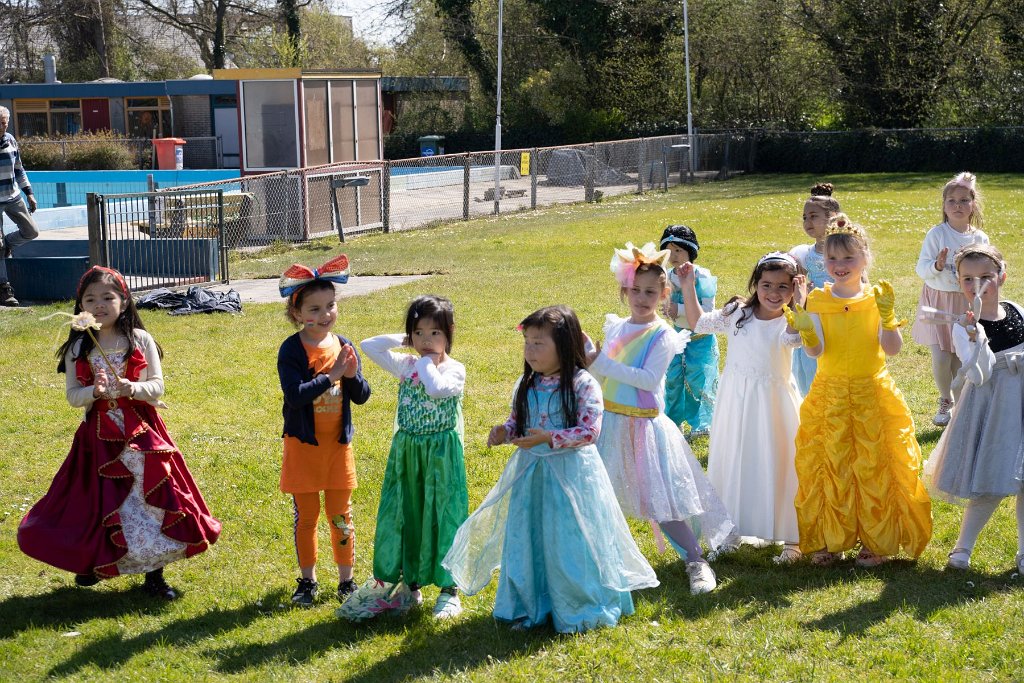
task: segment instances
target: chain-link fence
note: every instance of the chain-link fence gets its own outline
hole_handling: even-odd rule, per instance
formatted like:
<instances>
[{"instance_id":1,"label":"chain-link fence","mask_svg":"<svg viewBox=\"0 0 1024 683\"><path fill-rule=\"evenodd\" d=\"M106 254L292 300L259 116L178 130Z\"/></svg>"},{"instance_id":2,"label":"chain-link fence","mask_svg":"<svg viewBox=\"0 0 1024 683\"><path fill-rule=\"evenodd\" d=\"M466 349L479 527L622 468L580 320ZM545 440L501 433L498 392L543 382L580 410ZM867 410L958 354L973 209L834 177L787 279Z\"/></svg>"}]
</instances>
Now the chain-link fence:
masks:
<instances>
[{"instance_id":1,"label":"chain-link fence","mask_svg":"<svg viewBox=\"0 0 1024 683\"><path fill-rule=\"evenodd\" d=\"M225 239L230 248L253 246L277 240L300 241L336 233L340 238L372 230L405 230L441 223L566 203L600 201L603 197L660 190L696 179L718 178L749 169L753 140L741 134L694 135L692 154L685 135L669 136L556 147L468 153L379 162L334 164L178 188L196 190L220 189L225 195Z\"/></svg>"}]
</instances>

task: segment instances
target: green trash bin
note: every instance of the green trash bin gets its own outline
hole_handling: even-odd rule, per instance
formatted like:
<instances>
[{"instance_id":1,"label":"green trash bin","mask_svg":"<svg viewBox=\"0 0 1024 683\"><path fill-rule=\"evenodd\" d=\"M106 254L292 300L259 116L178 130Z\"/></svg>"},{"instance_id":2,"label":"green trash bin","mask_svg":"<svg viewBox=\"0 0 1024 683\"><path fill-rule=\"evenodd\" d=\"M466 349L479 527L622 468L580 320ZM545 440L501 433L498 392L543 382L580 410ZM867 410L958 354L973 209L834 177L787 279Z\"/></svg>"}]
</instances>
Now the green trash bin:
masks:
<instances>
[{"instance_id":1,"label":"green trash bin","mask_svg":"<svg viewBox=\"0 0 1024 683\"><path fill-rule=\"evenodd\" d=\"M440 135L426 135L418 138L418 142L420 147L420 153L422 157L427 157L444 154L443 142L446 136Z\"/></svg>"}]
</instances>

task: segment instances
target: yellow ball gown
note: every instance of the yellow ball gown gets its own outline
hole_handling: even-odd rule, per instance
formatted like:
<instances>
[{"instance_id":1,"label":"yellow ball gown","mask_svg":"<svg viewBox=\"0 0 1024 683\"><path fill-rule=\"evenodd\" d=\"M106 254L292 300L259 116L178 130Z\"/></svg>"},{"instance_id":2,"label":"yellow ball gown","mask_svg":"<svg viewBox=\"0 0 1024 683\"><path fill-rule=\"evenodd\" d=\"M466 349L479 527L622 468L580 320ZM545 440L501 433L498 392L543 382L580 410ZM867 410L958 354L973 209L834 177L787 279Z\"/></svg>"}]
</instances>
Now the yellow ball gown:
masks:
<instances>
[{"instance_id":1,"label":"yellow ball gown","mask_svg":"<svg viewBox=\"0 0 1024 683\"><path fill-rule=\"evenodd\" d=\"M858 296L848 299L832 296L830 283L809 293L806 310L819 316L824 346L816 376L801 408L801 424L797 434L795 465L799 482L796 504L801 551L809 553L824 549L837 553L855 547L858 541L877 555L897 555L900 548L913 557L919 556L932 536L931 501L920 478L921 454L909 408L890 375L878 337L880 318L872 290L866 287Z\"/></svg>"}]
</instances>

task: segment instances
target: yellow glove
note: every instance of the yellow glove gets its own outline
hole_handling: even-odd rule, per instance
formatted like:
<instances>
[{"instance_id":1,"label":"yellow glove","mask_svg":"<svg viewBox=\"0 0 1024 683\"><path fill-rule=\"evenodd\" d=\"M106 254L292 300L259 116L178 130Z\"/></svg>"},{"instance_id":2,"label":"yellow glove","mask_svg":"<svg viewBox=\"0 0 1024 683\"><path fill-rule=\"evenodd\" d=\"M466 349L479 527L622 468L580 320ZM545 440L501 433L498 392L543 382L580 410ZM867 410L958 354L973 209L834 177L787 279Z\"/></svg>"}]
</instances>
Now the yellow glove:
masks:
<instances>
[{"instance_id":1,"label":"yellow glove","mask_svg":"<svg viewBox=\"0 0 1024 683\"><path fill-rule=\"evenodd\" d=\"M817 335L813 320L803 307L797 304L792 309L785 305L783 310L788 324L792 328L799 332L803 344L808 347L815 347L820 344L820 340Z\"/></svg>"},{"instance_id":2,"label":"yellow glove","mask_svg":"<svg viewBox=\"0 0 1024 683\"><path fill-rule=\"evenodd\" d=\"M883 329L892 330L902 326L905 321L897 321L894 310L895 304L895 294L892 286L888 281L882 280L872 288L875 299L876 306L879 312Z\"/></svg>"}]
</instances>

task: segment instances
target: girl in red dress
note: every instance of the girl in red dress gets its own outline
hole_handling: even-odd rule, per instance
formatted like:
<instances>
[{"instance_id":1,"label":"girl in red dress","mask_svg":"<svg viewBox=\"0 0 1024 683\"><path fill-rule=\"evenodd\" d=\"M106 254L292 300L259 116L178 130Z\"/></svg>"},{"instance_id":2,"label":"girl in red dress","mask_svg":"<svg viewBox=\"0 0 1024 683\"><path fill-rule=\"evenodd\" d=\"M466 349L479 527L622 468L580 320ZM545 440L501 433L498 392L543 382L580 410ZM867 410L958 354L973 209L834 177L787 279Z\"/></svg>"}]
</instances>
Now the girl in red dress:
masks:
<instances>
[{"instance_id":1,"label":"girl in red dress","mask_svg":"<svg viewBox=\"0 0 1024 683\"><path fill-rule=\"evenodd\" d=\"M74 314L91 313L94 332L76 324L58 353L58 372L66 373L66 396L71 406L83 408L86 414L74 437L71 449L44 497L32 507L19 526L18 544L28 556L76 574L76 584L85 587L121 574L145 574L145 592L168 601L178 596L163 578L163 567L171 562L200 553L218 538L222 525L211 514L178 449L157 412L164 389L161 367L162 351L143 325L123 277L118 271L94 265L81 279L77 292Z\"/></svg>"}]
</instances>

